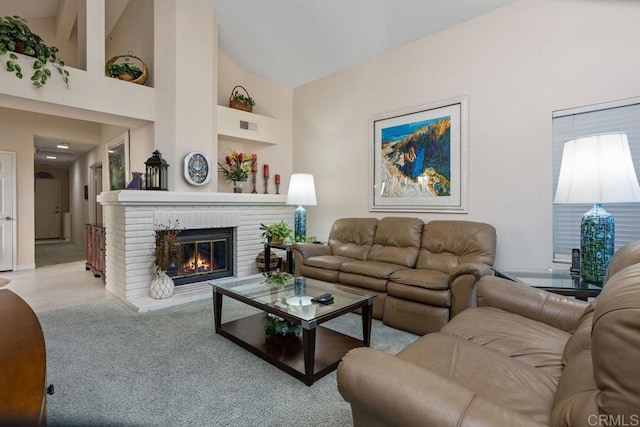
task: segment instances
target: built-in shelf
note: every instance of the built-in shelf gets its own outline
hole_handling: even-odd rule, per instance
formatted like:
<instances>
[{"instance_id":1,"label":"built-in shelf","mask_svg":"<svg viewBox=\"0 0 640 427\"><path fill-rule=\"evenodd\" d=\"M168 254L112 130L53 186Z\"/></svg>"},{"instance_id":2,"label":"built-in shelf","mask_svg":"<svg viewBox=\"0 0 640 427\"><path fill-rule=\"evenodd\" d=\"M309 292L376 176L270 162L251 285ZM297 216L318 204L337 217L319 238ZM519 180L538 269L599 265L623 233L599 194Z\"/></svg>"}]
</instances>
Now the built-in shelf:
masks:
<instances>
[{"instance_id":1,"label":"built-in shelf","mask_svg":"<svg viewBox=\"0 0 640 427\"><path fill-rule=\"evenodd\" d=\"M269 117L226 107L217 105L218 130L218 134L231 139L237 139L243 141L260 142L270 144L276 144L284 139L284 128L279 120Z\"/></svg>"}]
</instances>

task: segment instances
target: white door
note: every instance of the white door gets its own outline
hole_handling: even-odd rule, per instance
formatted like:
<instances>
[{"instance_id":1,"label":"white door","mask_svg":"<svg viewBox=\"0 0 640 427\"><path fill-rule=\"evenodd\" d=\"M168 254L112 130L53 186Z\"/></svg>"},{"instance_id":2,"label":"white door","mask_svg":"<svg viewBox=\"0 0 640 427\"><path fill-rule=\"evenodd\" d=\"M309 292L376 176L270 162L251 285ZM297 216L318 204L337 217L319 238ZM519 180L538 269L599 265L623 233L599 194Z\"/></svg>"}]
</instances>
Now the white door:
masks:
<instances>
[{"instance_id":1,"label":"white door","mask_svg":"<svg viewBox=\"0 0 640 427\"><path fill-rule=\"evenodd\" d=\"M60 238L61 234L60 196L59 180L55 179L48 179L36 178L35 205L35 239L47 239Z\"/></svg>"},{"instance_id":2,"label":"white door","mask_svg":"<svg viewBox=\"0 0 640 427\"><path fill-rule=\"evenodd\" d=\"M12 153L0 152L0 271L13 270L13 251L14 229L15 220L13 216L14 206L14 161L15 157Z\"/></svg>"}]
</instances>

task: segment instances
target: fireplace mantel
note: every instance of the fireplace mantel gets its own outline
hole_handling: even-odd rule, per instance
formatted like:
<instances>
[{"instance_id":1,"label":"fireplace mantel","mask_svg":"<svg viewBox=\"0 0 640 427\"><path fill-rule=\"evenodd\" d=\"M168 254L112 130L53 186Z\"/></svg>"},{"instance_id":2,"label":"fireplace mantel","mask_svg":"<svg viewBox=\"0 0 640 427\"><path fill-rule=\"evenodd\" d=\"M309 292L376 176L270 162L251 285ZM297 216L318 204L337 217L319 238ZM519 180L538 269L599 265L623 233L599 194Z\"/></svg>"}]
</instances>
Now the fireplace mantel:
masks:
<instances>
[{"instance_id":1,"label":"fireplace mantel","mask_svg":"<svg viewBox=\"0 0 640 427\"><path fill-rule=\"evenodd\" d=\"M104 223L106 235L106 289L139 311L145 311L205 298L211 297L211 288L205 281L179 286L174 296L165 300L154 300L148 294L153 272L153 254L155 246L155 230L158 225L178 220L181 228L187 229L229 227L234 229L234 277L243 277L259 273L255 258L264 248L260 236L260 224L285 220L292 228L294 207L286 205L286 195L239 193L181 192L141 190L120 190L101 193L97 199L104 207Z\"/></svg>"},{"instance_id":2,"label":"fireplace mantel","mask_svg":"<svg viewBox=\"0 0 640 427\"><path fill-rule=\"evenodd\" d=\"M97 199L104 206L113 204L122 205L180 205L184 204L189 205L263 205L261 206L285 205L287 195L240 193L189 192L160 191L142 190L119 190L117 191L102 192Z\"/></svg>"}]
</instances>

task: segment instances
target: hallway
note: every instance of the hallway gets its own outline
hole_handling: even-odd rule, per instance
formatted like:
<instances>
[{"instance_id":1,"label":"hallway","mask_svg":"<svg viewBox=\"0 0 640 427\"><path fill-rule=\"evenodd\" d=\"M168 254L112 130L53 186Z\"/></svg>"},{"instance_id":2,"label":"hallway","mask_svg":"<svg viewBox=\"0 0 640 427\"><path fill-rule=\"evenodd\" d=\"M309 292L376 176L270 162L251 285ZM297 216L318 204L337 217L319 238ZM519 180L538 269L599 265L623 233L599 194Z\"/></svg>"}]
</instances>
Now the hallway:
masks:
<instances>
[{"instance_id":1,"label":"hallway","mask_svg":"<svg viewBox=\"0 0 640 427\"><path fill-rule=\"evenodd\" d=\"M53 265L85 260L86 260L86 255L84 247L72 242L57 239L55 240L37 240L35 244L35 260L36 268Z\"/></svg>"}]
</instances>

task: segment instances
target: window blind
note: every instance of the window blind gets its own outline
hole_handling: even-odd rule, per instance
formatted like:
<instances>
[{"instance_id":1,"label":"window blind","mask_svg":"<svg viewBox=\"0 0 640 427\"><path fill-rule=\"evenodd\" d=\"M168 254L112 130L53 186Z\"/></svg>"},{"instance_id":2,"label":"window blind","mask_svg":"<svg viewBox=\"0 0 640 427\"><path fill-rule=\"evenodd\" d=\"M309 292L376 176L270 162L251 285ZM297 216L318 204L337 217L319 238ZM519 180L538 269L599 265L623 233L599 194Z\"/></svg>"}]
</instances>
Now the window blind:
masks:
<instances>
[{"instance_id":1,"label":"window blind","mask_svg":"<svg viewBox=\"0 0 640 427\"><path fill-rule=\"evenodd\" d=\"M561 163L564 143L569 140L585 136L604 133L626 133L636 173L640 170L640 98L631 99L554 112L552 118L552 133L553 137L552 148L552 201L555 196ZM579 204L571 205L553 204L553 239L554 261L570 261L572 248L580 248L580 225L582 216L593 206L588 204ZM640 203L621 203L619 204L603 204L604 209L612 215L615 221L615 251L629 242L640 240Z\"/></svg>"}]
</instances>

